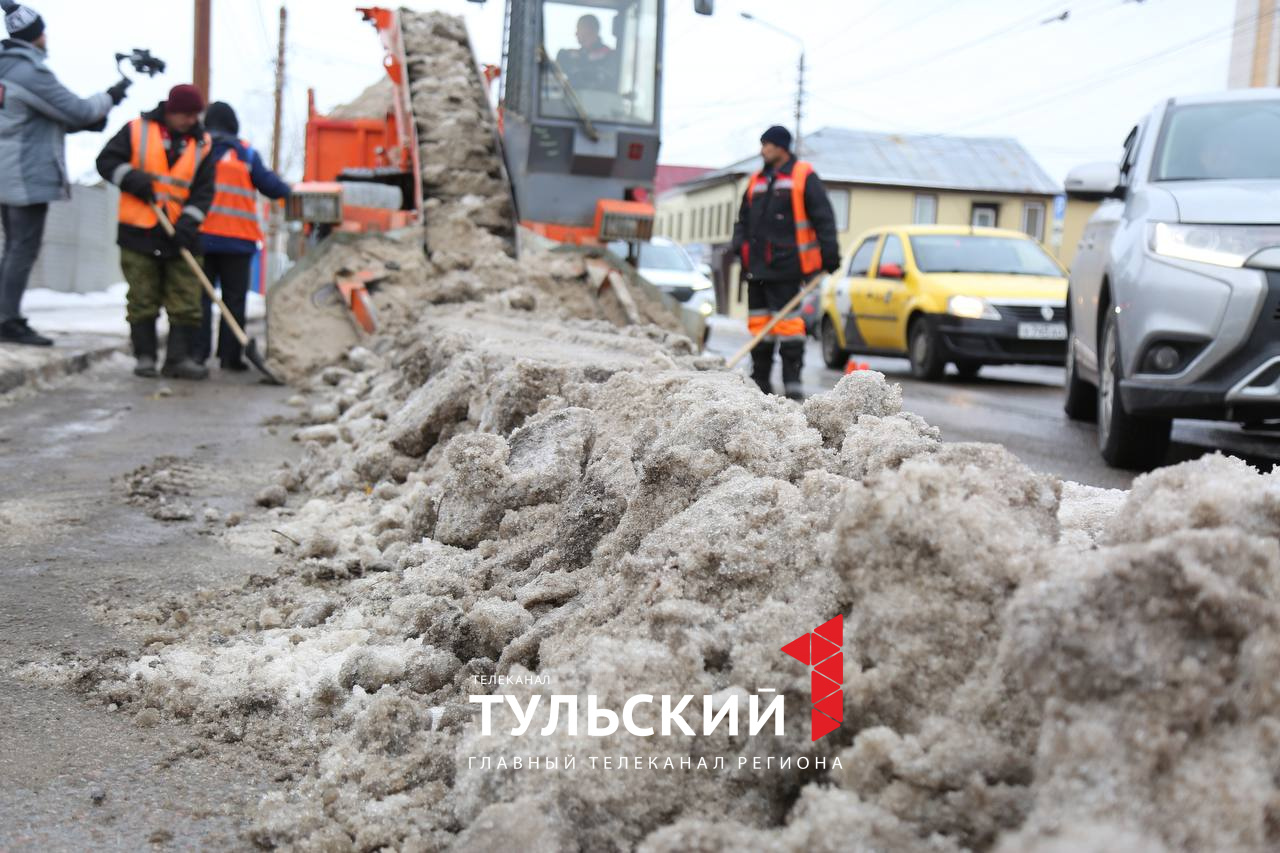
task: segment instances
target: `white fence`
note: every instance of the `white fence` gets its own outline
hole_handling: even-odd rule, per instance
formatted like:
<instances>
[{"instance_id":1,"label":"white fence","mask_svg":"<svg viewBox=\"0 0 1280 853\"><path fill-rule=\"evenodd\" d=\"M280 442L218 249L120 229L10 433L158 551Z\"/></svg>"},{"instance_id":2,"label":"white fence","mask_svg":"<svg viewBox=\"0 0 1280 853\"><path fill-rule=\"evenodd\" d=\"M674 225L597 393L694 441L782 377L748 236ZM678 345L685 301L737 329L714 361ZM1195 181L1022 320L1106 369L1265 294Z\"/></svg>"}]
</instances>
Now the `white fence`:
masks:
<instances>
[{"instance_id":1,"label":"white fence","mask_svg":"<svg viewBox=\"0 0 1280 853\"><path fill-rule=\"evenodd\" d=\"M104 183L96 186L73 185L71 201L51 203L42 250L29 284L29 288L45 288L57 291L84 293L104 290L111 285L123 280L116 240L118 219L117 215L119 191L113 186Z\"/></svg>"}]
</instances>

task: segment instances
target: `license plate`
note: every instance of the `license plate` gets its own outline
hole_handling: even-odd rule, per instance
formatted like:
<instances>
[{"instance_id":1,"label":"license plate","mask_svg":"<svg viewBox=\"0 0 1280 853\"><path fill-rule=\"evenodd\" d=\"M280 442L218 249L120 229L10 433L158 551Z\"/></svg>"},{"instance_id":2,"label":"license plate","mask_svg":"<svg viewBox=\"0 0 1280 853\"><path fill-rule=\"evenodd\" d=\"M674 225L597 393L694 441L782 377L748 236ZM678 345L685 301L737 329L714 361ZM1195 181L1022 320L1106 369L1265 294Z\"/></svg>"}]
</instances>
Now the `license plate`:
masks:
<instances>
[{"instance_id":1,"label":"license plate","mask_svg":"<svg viewBox=\"0 0 1280 853\"><path fill-rule=\"evenodd\" d=\"M1065 323L1018 323L1018 338L1028 340L1067 340L1067 329Z\"/></svg>"}]
</instances>

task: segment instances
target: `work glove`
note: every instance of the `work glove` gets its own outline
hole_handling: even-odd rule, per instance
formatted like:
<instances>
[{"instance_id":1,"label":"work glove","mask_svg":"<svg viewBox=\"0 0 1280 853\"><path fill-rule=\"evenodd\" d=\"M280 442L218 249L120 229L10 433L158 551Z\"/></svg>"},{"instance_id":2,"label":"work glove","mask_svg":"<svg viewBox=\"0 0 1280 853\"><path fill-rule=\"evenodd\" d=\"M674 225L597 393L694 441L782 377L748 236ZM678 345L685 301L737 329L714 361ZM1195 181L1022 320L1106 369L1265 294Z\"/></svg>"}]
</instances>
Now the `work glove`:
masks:
<instances>
[{"instance_id":1,"label":"work glove","mask_svg":"<svg viewBox=\"0 0 1280 853\"><path fill-rule=\"evenodd\" d=\"M198 254L201 247L200 223L193 217L184 213L174 225L175 233L172 241L180 248Z\"/></svg>"},{"instance_id":2,"label":"work glove","mask_svg":"<svg viewBox=\"0 0 1280 853\"><path fill-rule=\"evenodd\" d=\"M111 97L114 105L119 105L125 98L127 91L132 84L131 80L122 77L121 80L107 90L107 94Z\"/></svg>"},{"instance_id":3,"label":"work glove","mask_svg":"<svg viewBox=\"0 0 1280 853\"><path fill-rule=\"evenodd\" d=\"M823 268L827 273L832 274L836 273L841 268L841 258L837 255L833 256L825 256L823 260Z\"/></svg>"},{"instance_id":4,"label":"work glove","mask_svg":"<svg viewBox=\"0 0 1280 853\"><path fill-rule=\"evenodd\" d=\"M121 190L134 196L143 202L149 204L155 202L154 185L154 176L142 170L133 169L125 175L120 184Z\"/></svg>"}]
</instances>

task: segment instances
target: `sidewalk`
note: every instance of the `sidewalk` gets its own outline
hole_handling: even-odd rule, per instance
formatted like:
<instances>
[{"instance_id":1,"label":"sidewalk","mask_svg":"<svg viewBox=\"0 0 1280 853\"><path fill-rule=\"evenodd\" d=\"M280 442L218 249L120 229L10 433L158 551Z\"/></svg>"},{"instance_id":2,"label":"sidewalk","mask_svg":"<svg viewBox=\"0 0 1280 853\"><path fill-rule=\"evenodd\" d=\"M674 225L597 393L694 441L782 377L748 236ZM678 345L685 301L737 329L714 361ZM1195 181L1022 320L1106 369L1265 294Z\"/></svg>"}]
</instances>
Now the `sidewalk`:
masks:
<instances>
[{"instance_id":1,"label":"sidewalk","mask_svg":"<svg viewBox=\"0 0 1280 853\"><path fill-rule=\"evenodd\" d=\"M97 362L117 352L123 352L127 342L125 336L80 333L76 334L55 334L55 347L45 348L0 344L0 398L24 386L42 383L84 371Z\"/></svg>"},{"instance_id":2,"label":"sidewalk","mask_svg":"<svg viewBox=\"0 0 1280 853\"><path fill-rule=\"evenodd\" d=\"M55 340L53 348L42 348L0 344L0 399L25 386L36 385L81 372L117 352L127 352L129 328L125 320L125 294L128 287L121 282L105 291L85 294L64 293L41 289L32 289L25 295L22 308L33 328ZM264 303L258 294L250 294L248 313L251 328L264 317ZM162 316L157 326L162 341L167 333L167 324Z\"/></svg>"}]
</instances>

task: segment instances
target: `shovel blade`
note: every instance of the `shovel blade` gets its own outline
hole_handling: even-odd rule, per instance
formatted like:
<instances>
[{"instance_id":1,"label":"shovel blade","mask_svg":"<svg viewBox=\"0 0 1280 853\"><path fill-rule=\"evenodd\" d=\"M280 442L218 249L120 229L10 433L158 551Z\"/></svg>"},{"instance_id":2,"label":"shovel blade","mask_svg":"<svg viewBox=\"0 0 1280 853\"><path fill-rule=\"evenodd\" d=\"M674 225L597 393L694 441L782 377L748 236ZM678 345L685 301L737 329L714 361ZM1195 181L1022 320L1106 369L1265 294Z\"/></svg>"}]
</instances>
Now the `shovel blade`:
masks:
<instances>
[{"instance_id":1,"label":"shovel blade","mask_svg":"<svg viewBox=\"0 0 1280 853\"><path fill-rule=\"evenodd\" d=\"M250 363L261 373L267 383L273 385L284 385L285 383L273 373L266 365L265 361L258 349L256 339L250 338L245 349L245 356Z\"/></svg>"}]
</instances>

